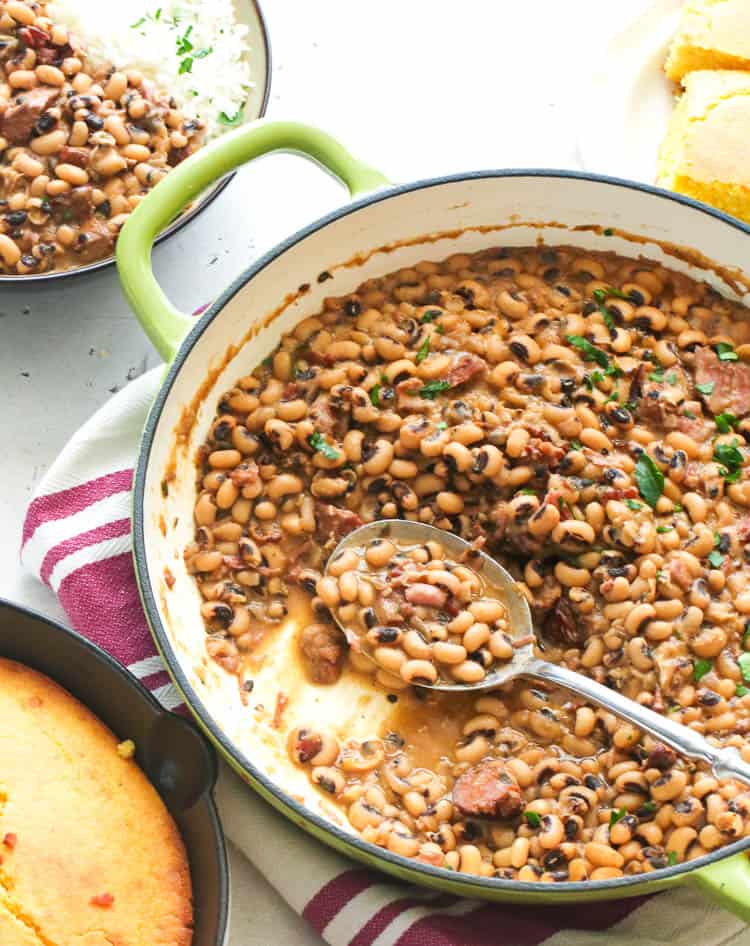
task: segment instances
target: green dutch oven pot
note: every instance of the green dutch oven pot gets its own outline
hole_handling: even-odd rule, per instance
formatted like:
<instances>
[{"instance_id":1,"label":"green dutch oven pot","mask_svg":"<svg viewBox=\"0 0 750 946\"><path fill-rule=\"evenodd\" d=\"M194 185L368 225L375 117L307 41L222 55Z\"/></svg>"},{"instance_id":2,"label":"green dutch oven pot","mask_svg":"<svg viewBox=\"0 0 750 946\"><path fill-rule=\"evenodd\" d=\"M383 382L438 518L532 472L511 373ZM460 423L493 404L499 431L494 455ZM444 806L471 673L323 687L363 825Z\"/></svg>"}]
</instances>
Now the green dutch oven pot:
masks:
<instances>
[{"instance_id":1,"label":"green dutch oven pot","mask_svg":"<svg viewBox=\"0 0 750 946\"><path fill-rule=\"evenodd\" d=\"M362 281L426 260L498 245L562 244L652 259L710 282L727 295L738 291L737 277L750 258L750 228L697 202L655 188L624 180L561 170L488 170L390 186L382 175L350 156L335 140L317 129L294 123L261 120L219 139L175 169L140 205L124 227L118 243L117 262L125 293L145 331L169 366L147 422L135 476L133 522L135 565L144 606L155 640L174 680L204 730L230 765L264 798L296 824L339 851L408 882L432 886L457 895L512 902L555 904L638 896L685 884L693 885L750 923L750 839L741 840L695 860L644 875L597 882L545 884L461 875L404 858L367 843L327 818L313 795L297 801L304 792L293 769L269 753L241 702L236 681L204 657L205 632L199 614L199 596L178 551L192 539L196 449L204 441L221 394L257 365L300 320L319 311L323 298L351 293ZM151 250L158 235L190 200L245 162L274 151L296 152L316 162L345 183L354 201L301 230L253 263L197 320L181 313L166 299L151 270ZM260 672L253 695L273 693L274 680Z\"/></svg>"}]
</instances>

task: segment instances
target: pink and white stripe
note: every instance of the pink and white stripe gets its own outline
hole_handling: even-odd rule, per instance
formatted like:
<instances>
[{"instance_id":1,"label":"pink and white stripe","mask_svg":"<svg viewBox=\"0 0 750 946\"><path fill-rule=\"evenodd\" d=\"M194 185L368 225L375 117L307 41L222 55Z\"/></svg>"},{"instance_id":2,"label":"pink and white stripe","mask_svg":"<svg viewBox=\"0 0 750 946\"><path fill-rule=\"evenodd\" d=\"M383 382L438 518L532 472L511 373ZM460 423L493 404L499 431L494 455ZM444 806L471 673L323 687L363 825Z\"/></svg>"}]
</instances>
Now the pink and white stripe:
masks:
<instances>
[{"instance_id":1,"label":"pink and white stripe","mask_svg":"<svg viewBox=\"0 0 750 946\"><path fill-rule=\"evenodd\" d=\"M217 799L227 834L287 900L332 946L582 946L666 946L676 941L682 946L750 946L750 932L737 918L684 889L650 898L561 907L490 904L445 895L391 881L375 872L354 866L342 856L311 839L269 807L225 767L217 789ZM160 368L130 383L77 432L48 472L28 510L23 532L22 557L24 564L57 594L75 629L111 653L170 710L181 702L156 652L140 603L131 558L130 517L132 470L148 408L158 388L162 372Z\"/></svg>"}]
</instances>

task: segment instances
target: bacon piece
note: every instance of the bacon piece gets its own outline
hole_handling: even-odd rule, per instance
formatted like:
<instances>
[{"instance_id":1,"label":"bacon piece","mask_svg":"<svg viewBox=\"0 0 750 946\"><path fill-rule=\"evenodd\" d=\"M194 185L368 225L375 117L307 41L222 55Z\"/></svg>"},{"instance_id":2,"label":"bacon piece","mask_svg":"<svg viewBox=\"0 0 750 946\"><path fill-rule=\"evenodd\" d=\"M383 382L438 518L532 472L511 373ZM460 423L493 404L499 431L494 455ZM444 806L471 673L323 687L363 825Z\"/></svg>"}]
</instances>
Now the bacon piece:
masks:
<instances>
[{"instance_id":1,"label":"bacon piece","mask_svg":"<svg viewBox=\"0 0 750 946\"><path fill-rule=\"evenodd\" d=\"M695 383L702 385L713 383L714 387L710 394L700 394L713 415L725 412L734 413L738 418L750 414L750 364L739 361L721 361L713 350L703 347L696 350L695 359Z\"/></svg>"},{"instance_id":2,"label":"bacon piece","mask_svg":"<svg viewBox=\"0 0 750 946\"><path fill-rule=\"evenodd\" d=\"M316 533L324 541L333 538L338 541L363 524L363 520L355 513L349 510L341 508L329 503L315 502L315 513L317 526Z\"/></svg>"},{"instance_id":3,"label":"bacon piece","mask_svg":"<svg viewBox=\"0 0 750 946\"><path fill-rule=\"evenodd\" d=\"M408 601L413 604L436 608L443 608L447 599L447 592L433 585L422 583L415 583L408 588L405 592L405 596Z\"/></svg>"},{"instance_id":4,"label":"bacon piece","mask_svg":"<svg viewBox=\"0 0 750 946\"><path fill-rule=\"evenodd\" d=\"M452 796L454 805L465 815L474 817L513 818L520 814L523 807L523 799L519 785L500 763L493 762L483 762L471 767L457 779L453 787Z\"/></svg>"},{"instance_id":5,"label":"bacon piece","mask_svg":"<svg viewBox=\"0 0 750 946\"><path fill-rule=\"evenodd\" d=\"M482 373L486 370L486 363L476 355L464 352L458 355L448 372L445 380L453 387L460 385L464 383L477 374Z\"/></svg>"}]
</instances>

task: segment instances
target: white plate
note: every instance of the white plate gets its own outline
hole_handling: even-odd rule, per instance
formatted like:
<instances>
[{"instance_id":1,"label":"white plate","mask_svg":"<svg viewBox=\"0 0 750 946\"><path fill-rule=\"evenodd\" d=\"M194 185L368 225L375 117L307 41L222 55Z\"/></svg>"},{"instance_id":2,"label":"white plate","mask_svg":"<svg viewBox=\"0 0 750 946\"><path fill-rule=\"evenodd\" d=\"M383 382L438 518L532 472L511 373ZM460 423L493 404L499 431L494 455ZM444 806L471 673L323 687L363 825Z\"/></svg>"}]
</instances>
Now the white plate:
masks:
<instances>
[{"instance_id":1,"label":"white plate","mask_svg":"<svg viewBox=\"0 0 750 946\"><path fill-rule=\"evenodd\" d=\"M674 107L676 88L665 76L663 68L671 41L677 31L683 0L656 0L610 42L591 79L591 92L585 122L579 134L579 149L581 161L586 170L652 183L655 179L657 155Z\"/></svg>"}]
</instances>

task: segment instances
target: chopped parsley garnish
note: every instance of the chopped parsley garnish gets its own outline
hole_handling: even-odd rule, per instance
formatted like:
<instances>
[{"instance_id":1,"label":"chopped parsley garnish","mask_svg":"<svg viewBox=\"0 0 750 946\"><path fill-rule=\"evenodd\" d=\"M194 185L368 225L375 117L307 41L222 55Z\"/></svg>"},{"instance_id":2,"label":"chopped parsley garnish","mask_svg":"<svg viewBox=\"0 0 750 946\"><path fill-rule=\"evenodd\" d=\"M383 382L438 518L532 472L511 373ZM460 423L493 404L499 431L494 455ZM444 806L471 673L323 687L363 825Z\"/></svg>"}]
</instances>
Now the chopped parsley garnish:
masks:
<instances>
[{"instance_id":1,"label":"chopped parsley garnish","mask_svg":"<svg viewBox=\"0 0 750 946\"><path fill-rule=\"evenodd\" d=\"M693 662L693 677L696 682L700 681L702 678L712 670L712 664L711 660L701 659Z\"/></svg>"},{"instance_id":2,"label":"chopped parsley garnish","mask_svg":"<svg viewBox=\"0 0 750 946\"><path fill-rule=\"evenodd\" d=\"M713 393L715 386L715 381L710 381L703 383L697 383L695 386L698 392L707 396L711 395Z\"/></svg>"},{"instance_id":3,"label":"chopped parsley garnish","mask_svg":"<svg viewBox=\"0 0 750 946\"><path fill-rule=\"evenodd\" d=\"M436 426L437 431L438 430L443 430L447 429L448 425L446 421L440 421Z\"/></svg>"},{"instance_id":4,"label":"chopped parsley garnish","mask_svg":"<svg viewBox=\"0 0 750 946\"><path fill-rule=\"evenodd\" d=\"M678 861L678 855L676 851L670 851L668 854L668 862L670 866L674 866Z\"/></svg>"},{"instance_id":5,"label":"chopped parsley garnish","mask_svg":"<svg viewBox=\"0 0 750 946\"><path fill-rule=\"evenodd\" d=\"M610 816L609 822L610 828L616 824L626 816L628 812L626 808L619 808L611 811Z\"/></svg>"},{"instance_id":6,"label":"chopped parsley garnish","mask_svg":"<svg viewBox=\"0 0 750 946\"><path fill-rule=\"evenodd\" d=\"M738 356L731 344L724 342L720 342L715 345L715 350L720 361L738 361Z\"/></svg>"},{"instance_id":7,"label":"chopped parsley garnish","mask_svg":"<svg viewBox=\"0 0 750 946\"><path fill-rule=\"evenodd\" d=\"M595 346L582 336L578 335L569 335L565 338L570 344L580 350L585 360L595 361L603 368L609 368L609 360L606 354Z\"/></svg>"},{"instance_id":8,"label":"chopped parsley garnish","mask_svg":"<svg viewBox=\"0 0 750 946\"><path fill-rule=\"evenodd\" d=\"M427 358L430 351L431 336L427 336L417 352L415 360L418 365Z\"/></svg>"},{"instance_id":9,"label":"chopped parsley garnish","mask_svg":"<svg viewBox=\"0 0 750 946\"><path fill-rule=\"evenodd\" d=\"M570 443L570 449L575 451L580 450L582 449L582 445L580 441L576 440L572 440Z\"/></svg>"},{"instance_id":10,"label":"chopped parsley garnish","mask_svg":"<svg viewBox=\"0 0 750 946\"><path fill-rule=\"evenodd\" d=\"M672 531L673 527L672 525L660 525L656 527L656 533L663 534Z\"/></svg>"},{"instance_id":11,"label":"chopped parsley garnish","mask_svg":"<svg viewBox=\"0 0 750 946\"><path fill-rule=\"evenodd\" d=\"M435 400L438 395L451 388L451 384L447 381L431 380L419 390L419 396L424 399Z\"/></svg>"},{"instance_id":12,"label":"chopped parsley garnish","mask_svg":"<svg viewBox=\"0 0 750 946\"><path fill-rule=\"evenodd\" d=\"M649 380L657 382L662 382L664 379L664 373L665 369L662 367L658 367L652 372L648 376Z\"/></svg>"},{"instance_id":13,"label":"chopped parsley garnish","mask_svg":"<svg viewBox=\"0 0 750 946\"><path fill-rule=\"evenodd\" d=\"M673 512L677 513L683 511L683 507L682 504L678 503L674 503L673 506Z\"/></svg>"},{"instance_id":14,"label":"chopped parsley garnish","mask_svg":"<svg viewBox=\"0 0 750 946\"><path fill-rule=\"evenodd\" d=\"M610 364L605 371L605 375L610 377L619 378L623 376L623 372L619 365L615 364Z\"/></svg>"},{"instance_id":15,"label":"chopped parsley garnish","mask_svg":"<svg viewBox=\"0 0 750 946\"><path fill-rule=\"evenodd\" d=\"M614 232L615 231L611 228L605 228L603 231L603 235L607 237L613 236Z\"/></svg>"},{"instance_id":16,"label":"chopped parsley garnish","mask_svg":"<svg viewBox=\"0 0 750 946\"><path fill-rule=\"evenodd\" d=\"M335 460L340 459L341 454L324 439L323 435L320 432L316 431L309 436L308 441L309 445L315 450L320 453L329 460Z\"/></svg>"},{"instance_id":17,"label":"chopped parsley garnish","mask_svg":"<svg viewBox=\"0 0 750 946\"><path fill-rule=\"evenodd\" d=\"M176 38L176 47L177 55L182 56L187 54L194 49L192 42L190 42L189 37L193 30L193 24L188 26L188 27L183 36Z\"/></svg>"},{"instance_id":18,"label":"chopped parsley garnish","mask_svg":"<svg viewBox=\"0 0 750 946\"><path fill-rule=\"evenodd\" d=\"M232 117L222 110L218 117L218 122L222 125L229 127L236 127L241 124L244 116L244 111L240 108Z\"/></svg>"},{"instance_id":19,"label":"chopped parsley garnish","mask_svg":"<svg viewBox=\"0 0 750 946\"><path fill-rule=\"evenodd\" d=\"M708 561L713 568L720 568L723 563L725 559L725 556L721 554L717 549L712 550L707 557Z\"/></svg>"},{"instance_id":20,"label":"chopped parsley garnish","mask_svg":"<svg viewBox=\"0 0 750 946\"><path fill-rule=\"evenodd\" d=\"M676 385L678 380L675 372L671 372L667 377L668 384L672 385Z\"/></svg>"},{"instance_id":21,"label":"chopped parsley garnish","mask_svg":"<svg viewBox=\"0 0 750 946\"><path fill-rule=\"evenodd\" d=\"M721 475L725 478L728 483L733 483L738 481L741 476L744 459L742 452L737 448L736 441L733 445L721 444L715 444L714 450L713 459L722 466Z\"/></svg>"},{"instance_id":22,"label":"chopped parsley garnish","mask_svg":"<svg viewBox=\"0 0 750 946\"><path fill-rule=\"evenodd\" d=\"M638 458L635 469L636 480L641 497L653 508L662 494L664 486L664 476L651 457L644 450Z\"/></svg>"},{"instance_id":23,"label":"chopped parsley garnish","mask_svg":"<svg viewBox=\"0 0 750 946\"><path fill-rule=\"evenodd\" d=\"M381 384L377 382L372 388L369 393L370 400L373 406L379 407L381 402L380 398Z\"/></svg>"},{"instance_id":24,"label":"chopped parsley garnish","mask_svg":"<svg viewBox=\"0 0 750 946\"><path fill-rule=\"evenodd\" d=\"M750 693L750 689L743 685L737 685L735 692L736 697L742 697Z\"/></svg>"},{"instance_id":25,"label":"chopped parsley garnish","mask_svg":"<svg viewBox=\"0 0 750 946\"><path fill-rule=\"evenodd\" d=\"M738 657L737 662L741 672L744 683L750 683L750 652L745 652Z\"/></svg>"},{"instance_id":26,"label":"chopped parsley garnish","mask_svg":"<svg viewBox=\"0 0 750 946\"><path fill-rule=\"evenodd\" d=\"M738 423L738 418L733 414L726 411L715 416L714 421L715 419L716 426L720 433L725 434L730 432Z\"/></svg>"},{"instance_id":27,"label":"chopped parsley garnish","mask_svg":"<svg viewBox=\"0 0 750 946\"><path fill-rule=\"evenodd\" d=\"M443 314L441 309L427 309L424 313L420 320L421 323L424 324L433 322L435 318L439 317Z\"/></svg>"},{"instance_id":28,"label":"chopped parsley garnish","mask_svg":"<svg viewBox=\"0 0 750 946\"><path fill-rule=\"evenodd\" d=\"M692 412L688 410L684 410L683 412L683 416L691 420L693 420L697 419L696 415Z\"/></svg>"},{"instance_id":29,"label":"chopped parsley garnish","mask_svg":"<svg viewBox=\"0 0 750 946\"><path fill-rule=\"evenodd\" d=\"M541 818L540 814L534 811L528 810L524 812L524 816L531 827L537 828L541 826Z\"/></svg>"},{"instance_id":30,"label":"chopped parsley garnish","mask_svg":"<svg viewBox=\"0 0 750 946\"><path fill-rule=\"evenodd\" d=\"M524 495L528 495L537 496L536 491L530 488L524 488L519 491L519 494Z\"/></svg>"},{"instance_id":31,"label":"chopped parsley garnish","mask_svg":"<svg viewBox=\"0 0 750 946\"><path fill-rule=\"evenodd\" d=\"M626 506L632 510L639 510L642 508L642 504L635 500L631 499L626 499L625 502Z\"/></svg>"},{"instance_id":32,"label":"chopped parsley garnish","mask_svg":"<svg viewBox=\"0 0 750 946\"><path fill-rule=\"evenodd\" d=\"M657 805L654 801L648 800L641 806L641 810L651 813L657 809Z\"/></svg>"}]
</instances>

